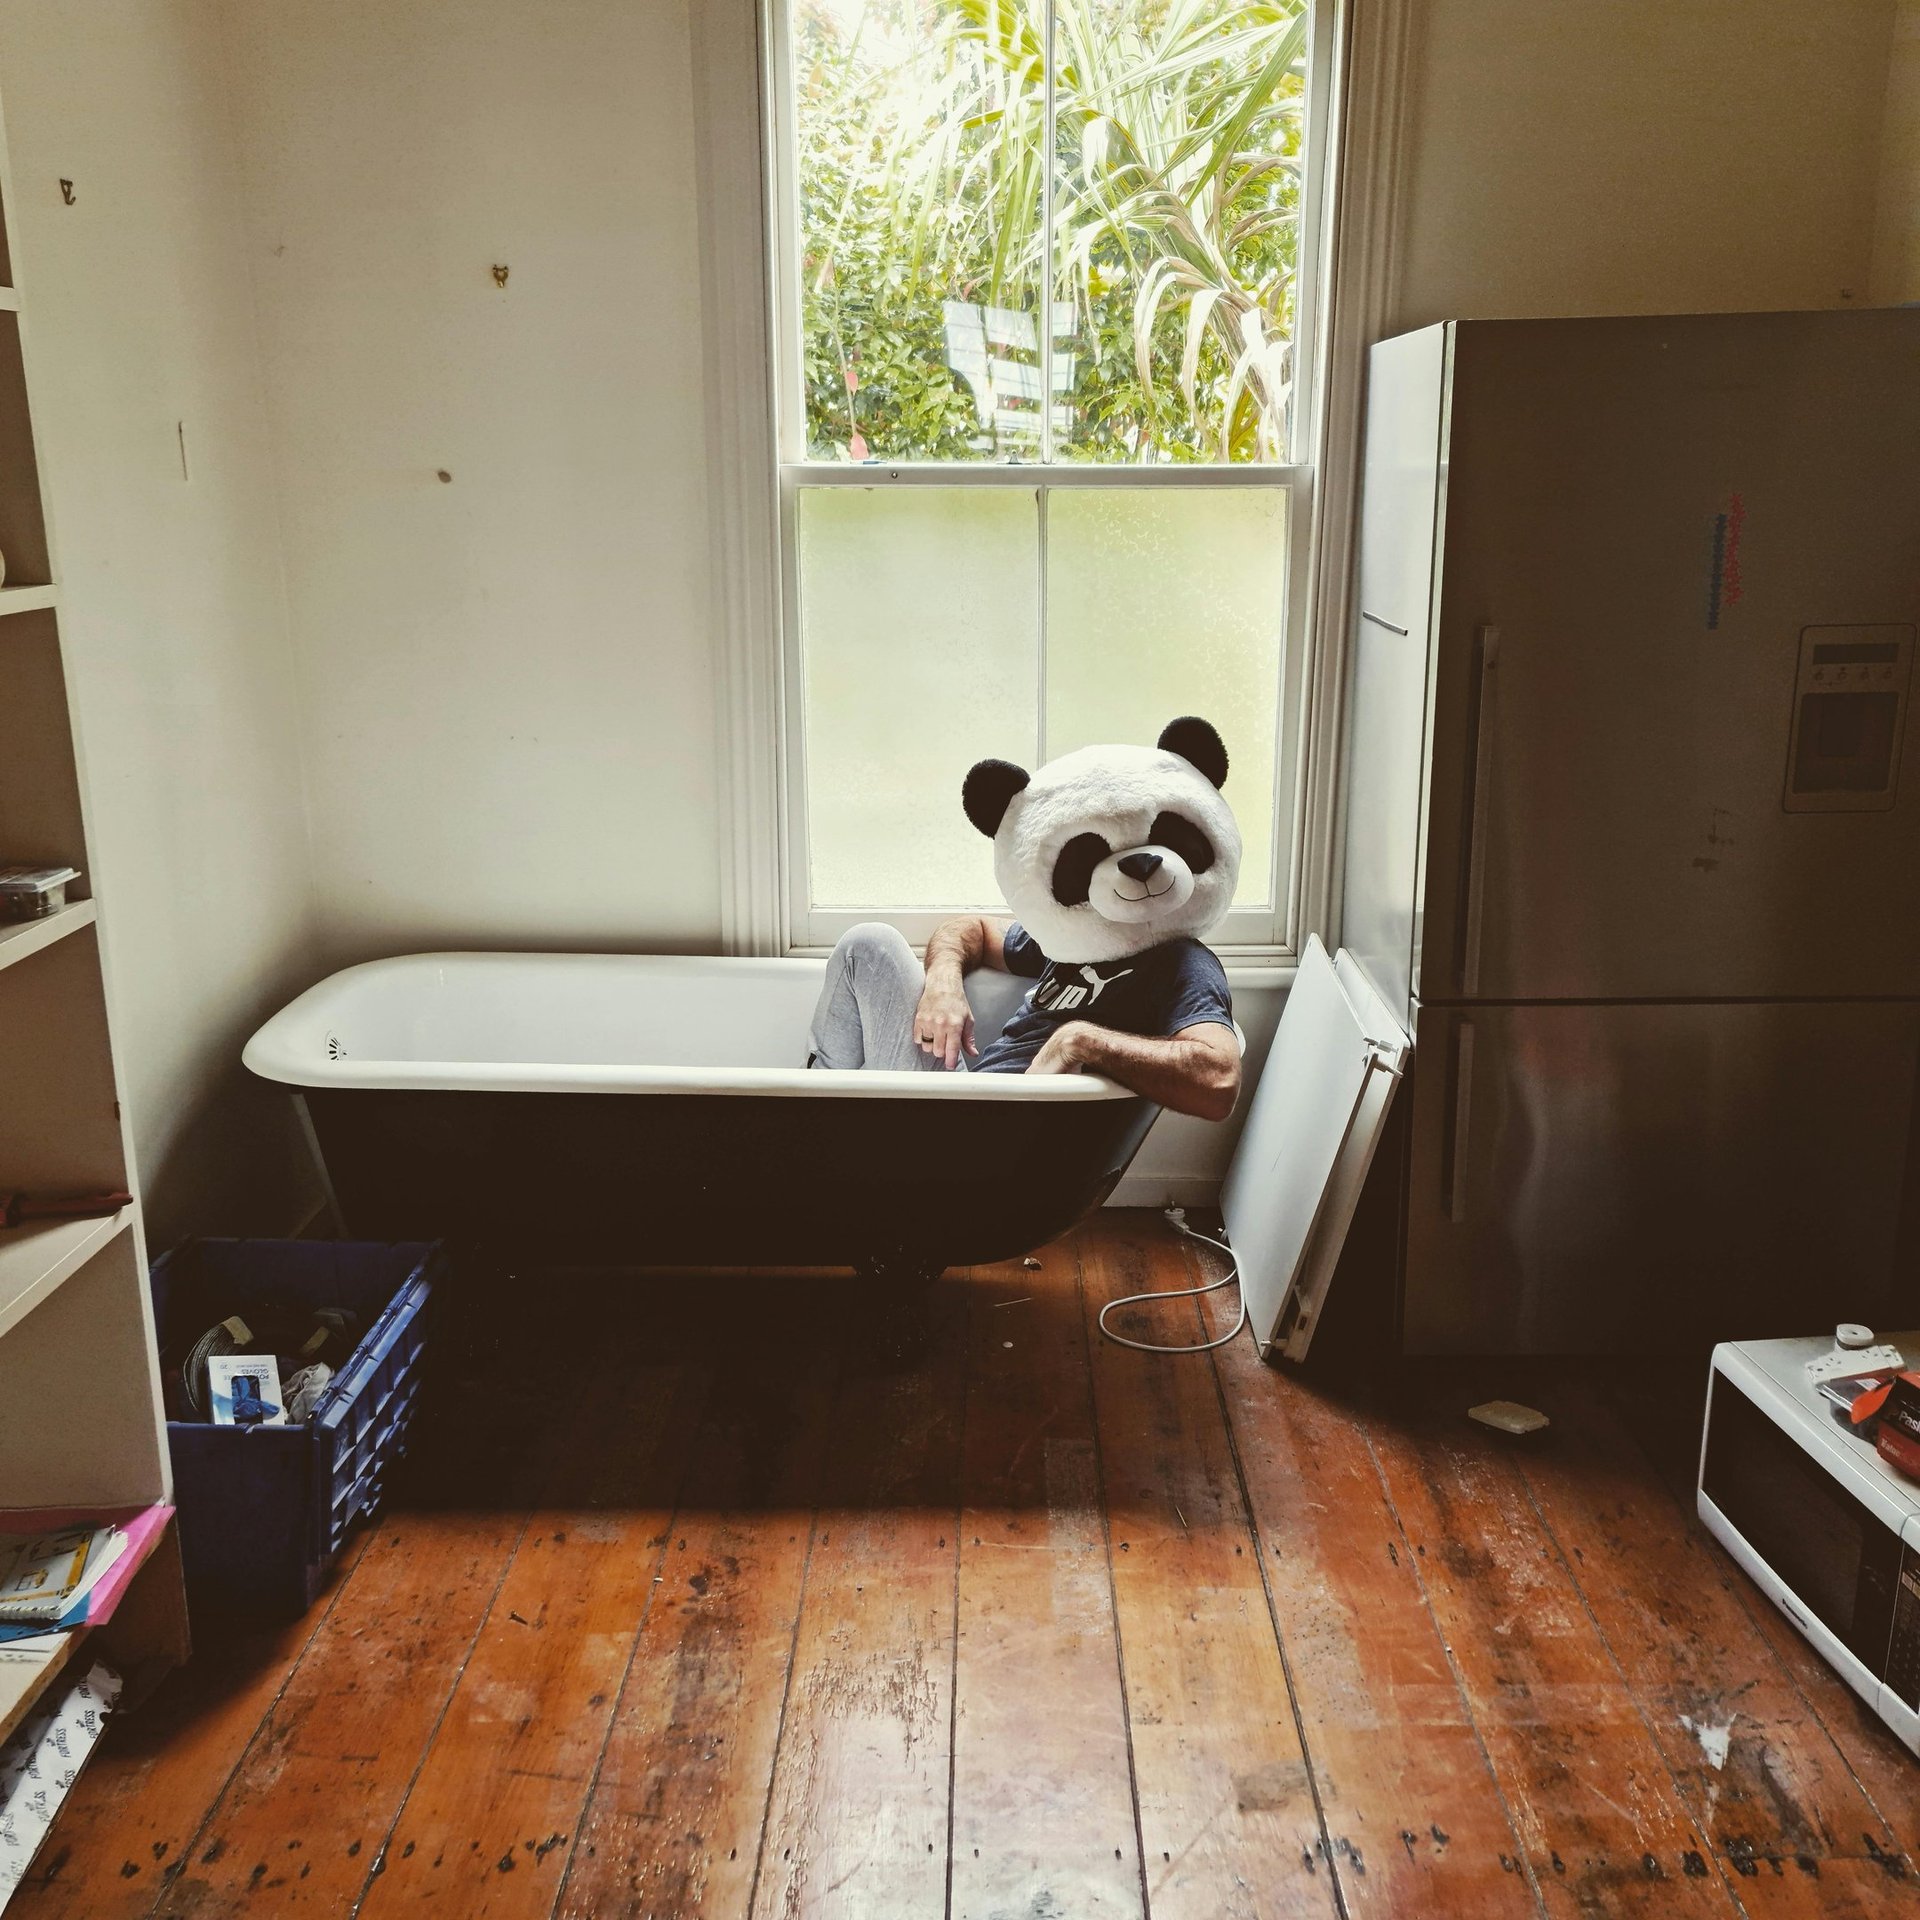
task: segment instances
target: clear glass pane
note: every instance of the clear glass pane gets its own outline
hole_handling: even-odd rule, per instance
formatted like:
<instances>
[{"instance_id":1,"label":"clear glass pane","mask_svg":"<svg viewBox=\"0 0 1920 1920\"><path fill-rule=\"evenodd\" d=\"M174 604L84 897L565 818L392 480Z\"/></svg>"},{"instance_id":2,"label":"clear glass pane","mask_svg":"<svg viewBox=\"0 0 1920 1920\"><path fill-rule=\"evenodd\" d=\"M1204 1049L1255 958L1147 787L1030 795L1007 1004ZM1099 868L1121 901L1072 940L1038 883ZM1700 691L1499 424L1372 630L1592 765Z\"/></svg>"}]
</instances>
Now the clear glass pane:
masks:
<instances>
[{"instance_id":1,"label":"clear glass pane","mask_svg":"<svg viewBox=\"0 0 1920 1920\"><path fill-rule=\"evenodd\" d=\"M952 459L1038 457L1044 141L1044 14L1028 0L792 0L791 29L807 452L810 458Z\"/></svg>"},{"instance_id":2,"label":"clear glass pane","mask_svg":"<svg viewBox=\"0 0 1920 1920\"><path fill-rule=\"evenodd\" d=\"M1301 0L1054 0L1056 89L1055 261L1056 377L1066 420L1056 426L1056 459L1134 462L1286 461L1302 182L1307 14Z\"/></svg>"},{"instance_id":3,"label":"clear glass pane","mask_svg":"<svg viewBox=\"0 0 1920 1920\"><path fill-rule=\"evenodd\" d=\"M1276 725L1286 607L1287 493L1279 487L1128 488L1051 489L1047 509L1047 653L1045 753L1050 756L1106 740L1151 743L1170 719L1194 712L1215 724L1232 761L1226 792L1241 829L1244 851L1236 904L1261 907L1272 904L1276 799Z\"/></svg>"},{"instance_id":4,"label":"clear glass pane","mask_svg":"<svg viewBox=\"0 0 1920 1920\"><path fill-rule=\"evenodd\" d=\"M797 499L800 644L803 664L811 901L822 908L985 907L998 902L989 843L966 820L959 797L966 770L981 757L1001 757L1032 765L1036 749L1039 661L1038 508L1035 493L1023 488L972 489L912 486L888 489L802 488Z\"/></svg>"}]
</instances>

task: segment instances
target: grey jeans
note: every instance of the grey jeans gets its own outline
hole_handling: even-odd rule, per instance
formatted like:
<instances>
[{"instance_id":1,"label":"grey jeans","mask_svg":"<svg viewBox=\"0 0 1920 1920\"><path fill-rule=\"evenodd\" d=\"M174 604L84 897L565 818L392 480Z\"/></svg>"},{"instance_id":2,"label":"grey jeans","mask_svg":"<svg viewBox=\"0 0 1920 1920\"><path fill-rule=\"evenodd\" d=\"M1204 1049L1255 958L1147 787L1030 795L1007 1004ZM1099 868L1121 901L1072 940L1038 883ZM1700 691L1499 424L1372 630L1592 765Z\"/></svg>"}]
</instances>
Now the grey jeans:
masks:
<instances>
[{"instance_id":1,"label":"grey jeans","mask_svg":"<svg viewBox=\"0 0 1920 1920\"><path fill-rule=\"evenodd\" d=\"M844 934L833 951L811 1029L811 1065L831 1069L945 1071L942 1061L915 1045L913 1021L926 977L919 957L899 931L883 923L861 923Z\"/></svg>"}]
</instances>

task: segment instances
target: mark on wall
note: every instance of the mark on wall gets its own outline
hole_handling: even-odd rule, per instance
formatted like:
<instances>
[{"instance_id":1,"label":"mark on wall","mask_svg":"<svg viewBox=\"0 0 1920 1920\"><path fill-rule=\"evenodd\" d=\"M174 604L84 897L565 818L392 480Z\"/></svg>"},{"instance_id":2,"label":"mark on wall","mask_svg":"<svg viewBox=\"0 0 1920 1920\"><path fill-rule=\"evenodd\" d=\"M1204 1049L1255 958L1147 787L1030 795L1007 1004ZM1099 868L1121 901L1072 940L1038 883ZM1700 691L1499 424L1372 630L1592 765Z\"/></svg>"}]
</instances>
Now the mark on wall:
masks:
<instances>
[{"instance_id":1,"label":"mark on wall","mask_svg":"<svg viewBox=\"0 0 1920 1920\"><path fill-rule=\"evenodd\" d=\"M1710 528L1710 561L1705 625L1709 631L1718 630L1723 611L1731 610L1743 597L1741 554L1745 514L1743 497L1737 491L1730 494L1725 509L1715 515Z\"/></svg>"},{"instance_id":2,"label":"mark on wall","mask_svg":"<svg viewBox=\"0 0 1920 1920\"><path fill-rule=\"evenodd\" d=\"M1745 512L1743 497L1734 491L1728 501L1726 543L1722 566L1722 603L1729 609L1738 604L1742 597L1741 552Z\"/></svg>"},{"instance_id":3,"label":"mark on wall","mask_svg":"<svg viewBox=\"0 0 1920 1920\"><path fill-rule=\"evenodd\" d=\"M1729 830L1734 816L1728 808L1710 807L1705 839L1708 846L1717 851L1694 857L1691 863L1695 869L1710 873L1718 869L1721 863L1718 849L1735 844L1735 838Z\"/></svg>"}]
</instances>

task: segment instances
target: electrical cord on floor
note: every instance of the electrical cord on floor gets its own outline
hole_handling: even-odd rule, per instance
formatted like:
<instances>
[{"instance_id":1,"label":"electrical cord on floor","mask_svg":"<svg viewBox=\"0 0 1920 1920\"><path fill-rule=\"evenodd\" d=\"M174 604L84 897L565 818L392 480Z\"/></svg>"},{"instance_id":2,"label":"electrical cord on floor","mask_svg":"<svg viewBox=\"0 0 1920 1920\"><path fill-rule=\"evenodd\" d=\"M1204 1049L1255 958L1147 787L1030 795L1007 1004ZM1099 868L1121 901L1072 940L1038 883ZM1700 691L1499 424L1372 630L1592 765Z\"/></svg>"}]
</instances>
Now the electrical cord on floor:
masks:
<instances>
[{"instance_id":1,"label":"electrical cord on floor","mask_svg":"<svg viewBox=\"0 0 1920 1920\"><path fill-rule=\"evenodd\" d=\"M1160 1354L1202 1353L1224 1346L1237 1337L1246 1323L1246 1302L1242 1291L1235 1321L1226 1332L1210 1340L1182 1345L1166 1345L1135 1340L1111 1330L1106 1323L1108 1314L1123 1307L1152 1302L1198 1297L1216 1291L1238 1281L1237 1260L1226 1243L1188 1227L1183 1207L1169 1206L1163 1210L1165 1219L1184 1237L1210 1245L1227 1255L1233 1265L1223 1278L1197 1287L1149 1291L1115 1299L1101 1308L1097 1320L1100 1332L1112 1342L1137 1351Z\"/></svg>"}]
</instances>

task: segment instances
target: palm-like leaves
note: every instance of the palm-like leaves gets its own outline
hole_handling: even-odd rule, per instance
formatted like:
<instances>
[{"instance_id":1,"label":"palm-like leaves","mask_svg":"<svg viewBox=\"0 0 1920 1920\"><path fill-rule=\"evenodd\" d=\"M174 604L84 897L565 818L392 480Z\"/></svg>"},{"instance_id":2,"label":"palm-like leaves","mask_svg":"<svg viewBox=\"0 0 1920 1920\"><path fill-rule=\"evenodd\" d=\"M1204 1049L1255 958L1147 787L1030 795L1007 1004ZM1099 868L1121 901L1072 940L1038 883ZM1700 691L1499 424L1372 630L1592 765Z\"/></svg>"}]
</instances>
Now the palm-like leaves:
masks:
<instances>
[{"instance_id":1,"label":"palm-like leaves","mask_svg":"<svg viewBox=\"0 0 1920 1920\"><path fill-rule=\"evenodd\" d=\"M1048 147L1046 0L833 0L803 0L802 24L832 38L843 141L836 178L808 207L808 253L822 274L846 255L838 240L863 221L882 236L867 274L922 288L921 295L1043 310L1043 289L1075 306L1081 350L1073 400L1098 451L1143 457L1284 458L1298 241L1305 0L1052 0L1052 146ZM1053 167L1054 233L1044 231L1047 166ZM808 109L803 101L803 193L808 162ZM832 316L861 294L849 283Z\"/></svg>"},{"instance_id":2,"label":"palm-like leaves","mask_svg":"<svg viewBox=\"0 0 1920 1920\"><path fill-rule=\"evenodd\" d=\"M1032 309L1049 278L1054 299L1072 300L1094 352L1083 355L1082 412L1122 422L1135 455L1284 458L1297 249L1306 20L1303 5L1282 0L1053 0L1053 153L1047 149L1047 0L869 0L868 15L886 14L897 62L868 74L868 107L882 110L844 189L883 209L895 261L956 297ZM1118 328L1130 335L1130 367L1098 348ZM1045 169L1053 164L1054 235L1044 232ZM1186 432L1169 435L1168 406L1183 410Z\"/></svg>"}]
</instances>

